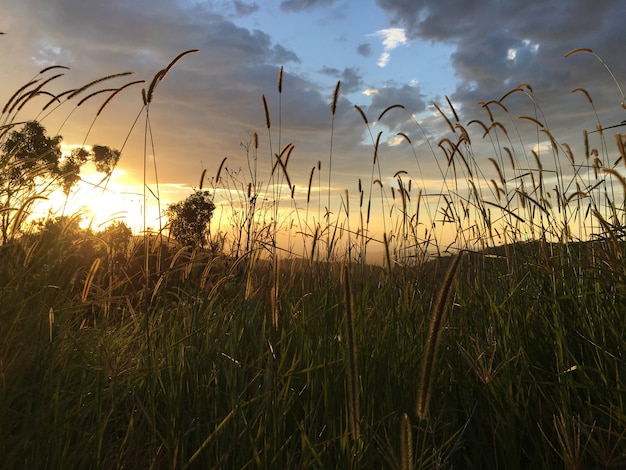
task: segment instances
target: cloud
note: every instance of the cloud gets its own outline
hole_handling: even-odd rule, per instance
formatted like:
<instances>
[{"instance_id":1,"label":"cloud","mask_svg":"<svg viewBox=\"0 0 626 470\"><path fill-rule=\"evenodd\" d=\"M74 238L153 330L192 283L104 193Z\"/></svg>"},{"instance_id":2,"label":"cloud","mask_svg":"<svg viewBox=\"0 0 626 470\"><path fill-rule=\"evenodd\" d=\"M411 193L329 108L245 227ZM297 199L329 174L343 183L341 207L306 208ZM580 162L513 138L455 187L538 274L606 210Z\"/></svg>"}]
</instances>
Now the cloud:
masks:
<instances>
[{"instance_id":1,"label":"cloud","mask_svg":"<svg viewBox=\"0 0 626 470\"><path fill-rule=\"evenodd\" d=\"M558 0L535 2L521 0L483 2L478 9L476 2L461 0L426 0L418 2L407 2L403 0L377 0L377 4L386 11L393 25L404 28L407 38L437 42L453 46L455 50L451 56L451 64L458 80L458 86L452 97L458 102L469 106L481 101L498 98L519 83L530 83L537 93L542 93L545 107L564 117L568 116L563 104L573 88L584 85L595 99L607 106L619 96L609 85L610 77L602 71L601 63L594 63L593 57L580 55L565 59L564 55L570 50L581 47L590 48L602 56L617 77L626 77L626 63L623 59L624 48L615 46L623 43L623 19L626 15L626 3L614 1L593 4L585 0L575 0L565 3ZM568 126L565 118L563 129Z\"/></svg>"},{"instance_id":2,"label":"cloud","mask_svg":"<svg viewBox=\"0 0 626 470\"><path fill-rule=\"evenodd\" d=\"M366 43L362 43L357 46L357 52L360 56L365 57L370 57L372 53L371 46L370 44Z\"/></svg>"},{"instance_id":3,"label":"cloud","mask_svg":"<svg viewBox=\"0 0 626 470\"><path fill-rule=\"evenodd\" d=\"M391 56L389 52L383 52L379 57L377 64L379 67L383 68L388 64L391 57Z\"/></svg>"},{"instance_id":4,"label":"cloud","mask_svg":"<svg viewBox=\"0 0 626 470\"><path fill-rule=\"evenodd\" d=\"M297 12L318 7L323 6L328 6L333 4L335 0L283 0L280 5L282 10L288 12Z\"/></svg>"},{"instance_id":5,"label":"cloud","mask_svg":"<svg viewBox=\"0 0 626 470\"><path fill-rule=\"evenodd\" d=\"M239 0L235 0L234 3L235 11L238 16L248 16L258 11L260 7L257 3L245 3Z\"/></svg>"},{"instance_id":6,"label":"cloud","mask_svg":"<svg viewBox=\"0 0 626 470\"><path fill-rule=\"evenodd\" d=\"M340 89L342 93L348 93L357 92L361 90L363 86L363 78L356 67L350 67L346 68L342 71L336 68L324 67L320 72L328 76L332 77L341 81Z\"/></svg>"},{"instance_id":7,"label":"cloud","mask_svg":"<svg viewBox=\"0 0 626 470\"><path fill-rule=\"evenodd\" d=\"M407 38L405 32L403 28L392 28L386 29L379 30L371 35L377 37L382 38L382 43L385 49L385 50L389 51L394 49L399 46L407 43Z\"/></svg>"},{"instance_id":8,"label":"cloud","mask_svg":"<svg viewBox=\"0 0 626 470\"><path fill-rule=\"evenodd\" d=\"M411 115L423 112L426 108L425 96L419 87L415 86L394 84L387 84L389 85L375 90L367 90L371 99L371 104L365 108L369 119L373 121L389 106L397 104L404 106L405 110L398 110L385 114L381 123L392 131L398 130L403 124L411 120Z\"/></svg>"},{"instance_id":9,"label":"cloud","mask_svg":"<svg viewBox=\"0 0 626 470\"><path fill-rule=\"evenodd\" d=\"M384 48L384 52L379 57L377 64L379 67L384 68L388 63L391 57L390 51L391 51L399 46L407 43L407 38L403 28L392 28L386 29L379 30L369 36L374 36L382 39L382 43Z\"/></svg>"},{"instance_id":10,"label":"cloud","mask_svg":"<svg viewBox=\"0 0 626 470\"><path fill-rule=\"evenodd\" d=\"M185 57L176 64L155 90L150 120L155 133L156 150L162 182L196 184L198 168L211 166L229 154L229 165L241 166L242 153L238 143L248 138L250 132L265 128L261 95L265 93L270 101L276 89L277 72L281 64L285 66L285 81L290 92L289 99L301 104L310 99L308 115L321 124L328 111L324 97L308 93L317 85L300 80L298 88L293 88L294 77L287 71L301 60L288 46L276 43L267 33L238 26L224 17L199 4L186 8L173 8L170 2L150 1L125 2L113 0L104 7L100 2L87 8L83 2L71 0L52 0L41 6L37 0L24 0L4 13L16 21L0 46L11 49L14 57L11 75L0 72L0 80L9 96L44 66L55 64L71 66L66 75L47 85L50 91L58 93L110 74L127 70L137 72L132 77L110 81L92 89L120 86L132 80L146 80L146 84L132 87L118 95L99 116L87 139L87 144L103 144L118 148L122 145L142 104L139 90L150 83L154 75L182 51L198 48L200 52ZM73 104L69 103L45 119L44 125L52 132L59 132L69 144L83 142L88 124L106 95L98 95L86 102L62 125ZM142 145L138 127L131 134L124 148L120 164L131 174L140 174ZM303 127L304 115L296 124ZM321 115L318 119L313 114L313 109ZM291 111L285 106L285 115ZM34 106L40 102L32 100Z\"/></svg>"}]
</instances>

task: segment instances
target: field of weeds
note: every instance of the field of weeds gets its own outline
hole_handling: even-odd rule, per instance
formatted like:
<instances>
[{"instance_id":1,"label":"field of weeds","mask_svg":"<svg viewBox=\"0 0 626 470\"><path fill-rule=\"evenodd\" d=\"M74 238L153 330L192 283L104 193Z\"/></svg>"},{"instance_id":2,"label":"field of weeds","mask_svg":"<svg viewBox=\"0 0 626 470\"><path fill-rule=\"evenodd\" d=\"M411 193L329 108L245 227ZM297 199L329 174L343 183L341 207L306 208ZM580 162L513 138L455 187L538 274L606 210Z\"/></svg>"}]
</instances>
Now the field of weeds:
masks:
<instances>
[{"instance_id":1,"label":"field of weeds","mask_svg":"<svg viewBox=\"0 0 626 470\"><path fill-rule=\"evenodd\" d=\"M290 143L271 154L267 175L259 175L256 164L263 147L255 133L246 151L249 165L243 172L221 165L213 178L202 174L200 186L226 199L232 212L213 222L208 248L181 246L169 237L167 226L135 236L118 224L99 232L79 227L80 214L33 223L28 221L29 208L56 185L70 184L71 166L61 166L53 176L38 154L19 160L19 149L5 145L27 121L19 113L23 105L46 94L55 72L51 67L13 94L9 92L0 118L2 242L0 249L0 452L3 468L619 468L626 466L626 370L624 202L624 136L606 136L601 123L593 131L601 145L593 146L585 129L581 156L551 133L527 83L482 106L484 118L461 123L451 102L436 108L451 131L431 146L439 164L440 190L431 193L420 187L419 157L413 170L397 169L392 188L384 185L378 142L362 109L356 108L372 138L372 163L358 183L358 204L350 206L347 193L332 215L329 210L332 172L332 126L329 162L313 162L306 191L298 193L289 173ZM119 73L46 99L47 111L71 99L93 99L103 82L125 76ZM161 82L190 51L186 51L143 85L144 118ZM522 123L553 143L543 155L520 139ZM527 96L533 113L510 113L506 102L513 93ZM288 224L302 249L297 257L278 242ZM488 168L479 165L479 142L493 146ZM381 246L382 264L365 263L372 245ZM137 80L109 90L104 106ZM393 112L407 112L401 104L391 103L376 121ZM374 215L383 221L380 236L372 236ZM331 127L337 104L338 82L330 108ZM278 213L287 207L291 219L279 221ZM267 130L273 129L264 95ZM592 98L581 88L586 105L593 106ZM403 133L410 153L413 139Z\"/></svg>"}]
</instances>

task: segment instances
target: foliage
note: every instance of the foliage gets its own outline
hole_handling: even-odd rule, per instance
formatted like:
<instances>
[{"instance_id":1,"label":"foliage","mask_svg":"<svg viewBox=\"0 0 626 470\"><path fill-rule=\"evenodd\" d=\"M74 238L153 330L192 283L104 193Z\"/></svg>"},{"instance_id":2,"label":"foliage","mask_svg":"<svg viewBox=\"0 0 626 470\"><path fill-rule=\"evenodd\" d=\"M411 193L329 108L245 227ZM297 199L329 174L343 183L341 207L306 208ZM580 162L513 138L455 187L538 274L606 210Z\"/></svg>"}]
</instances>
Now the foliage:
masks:
<instances>
[{"instance_id":1,"label":"foliage","mask_svg":"<svg viewBox=\"0 0 626 470\"><path fill-rule=\"evenodd\" d=\"M215 206L209 191L205 190L195 190L192 194L182 201L172 204L166 209L165 214L169 221L169 229L172 237L184 245L197 246L203 248L207 245L208 240L209 226Z\"/></svg>"},{"instance_id":2,"label":"foliage","mask_svg":"<svg viewBox=\"0 0 626 470\"><path fill-rule=\"evenodd\" d=\"M0 206L2 210L2 243L6 243L10 237L10 225L17 232L24 220L23 214L34 198L45 198L54 188L61 187L65 194L69 194L71 190L80 179L81 168L89 161L93 161L97 171L110 175L120 158L121 152L105 146L96 145L90 150L81 147L73 150L66 158L61 153L62 136L48 137L42 124L36 121L28 121L18 130L11 131L4 140L0 140Z\"/></svg>"},{"instance_id":3,"label":"foliage","mask_svg":"<svg viewBox=\"0 0 626 470\"><path fill-rule=\"evenodd\" d=\"M62 136L48 137L44 127L36 121L30 121L25 123L22 129L12 131L4 142L0 146L4 170L0 180L3 186L3 191L10 191L27 187L31 189L35 185L34 176L45 177L57 177L60 173L60 161L62 156L60 147Z\"/></svg>"}]
</instances>

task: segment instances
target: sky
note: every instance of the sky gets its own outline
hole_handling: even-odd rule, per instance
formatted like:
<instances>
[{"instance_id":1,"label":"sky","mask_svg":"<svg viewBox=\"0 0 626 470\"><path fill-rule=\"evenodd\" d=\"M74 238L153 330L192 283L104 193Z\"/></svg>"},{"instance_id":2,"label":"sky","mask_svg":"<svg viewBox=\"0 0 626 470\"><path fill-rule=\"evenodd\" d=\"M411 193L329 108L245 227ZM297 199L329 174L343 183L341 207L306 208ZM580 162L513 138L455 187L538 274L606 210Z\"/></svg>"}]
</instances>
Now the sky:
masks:
<instances>
[{"instance_id":1,"label":"sky","mask_svg":"<svg viewBox=\"0 0 626 470\"><path fill-rule=\"evenodd\" d=\"M46 66L63 65L71 68L46 88L57 93L110 74L132 71L135 75L116 78L92 89L118 87L134 80L147 80L122 92L92 121L106 94L94 97L77 108L69 102L48 115L38 113L44 101L30 103L21 112L20 119L41 117L49 133L63 135L65 147L99 144L121 149L123 154L103 203L84 191L73 196L80 203L87 201L105 218L119 210L139 214L146 154L146 181L153 193L157 186L163 204L180 200L197 187L203 170L213 179L224 157L227 170L246 176L249 166L245 153L254 131L259 135L259 161L268 164L279 147L295 145L287 170L302 205L312 168L321 163L318 185L326 184L332 155L331 212L337 213L344 190L358 199L358 181L371 182L373 138L381 131L379 176L386 189L394 184L396 172L405 171L418 184L435 191L440 173L429 146L452 134L432 103L453 119L447 96L463 126L474 119L488 120L480 103L496 100L522 82L531 85L533 102L525 93L515 93L504 101L512 115L542 116L554 136L580 150L583 129L594 130L598 119L606 126L626 120L623 95L602 63L590 53L565 54L577 48L589 48L606 62L619 84L626 84L626 41L623 34L626 2L578 0L346 0L220 1L182 0L4 0L0 22L0 101L4 101ZM156 89L149 110L151 135L145 148L145 115L140 90L179 53L193 49L199 50L180 59ZM594 110L573 88L584 88L593 99ZM330 106L337 81L341 81L334 117ZM489 150L474 157L488 171ZM268 133L262 99L266 100L272 126ZM377 123L380 112L397 103L406 109L392 109ZM278 92L277 76L283 66L282 94ZM368 119L369 129L353 106L358 105ZM397 134L402 131L413 143L409 146ZM546 145L535 137L528 147ZM269 169L258 178L267 184ZM86 170L84 180L96 178Z\"/></svg>"}]
</instances>

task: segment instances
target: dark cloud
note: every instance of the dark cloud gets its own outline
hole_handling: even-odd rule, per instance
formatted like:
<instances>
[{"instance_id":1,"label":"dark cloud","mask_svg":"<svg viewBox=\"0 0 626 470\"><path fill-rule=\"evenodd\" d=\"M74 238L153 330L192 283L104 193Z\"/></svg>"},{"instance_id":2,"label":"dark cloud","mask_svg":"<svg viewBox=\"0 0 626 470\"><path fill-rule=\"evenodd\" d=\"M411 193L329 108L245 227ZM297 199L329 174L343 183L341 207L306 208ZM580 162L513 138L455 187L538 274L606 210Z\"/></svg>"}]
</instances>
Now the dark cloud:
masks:
<instances>
[{"instance_id":1,"label":"dark cloud","mask_svg":"<svg viewBox=\"0 0 626 470\"><path fill-rule=\"evenodd\" d=\"M341 81L340 89L342 93L350 93L362 91L363 85L364 85L363 78L356 67L350 67L346 68L342 71L336 68L324 67L320 72L333 78Z\"/></svg>"},{"instance_id":2,"label":"dark cloud","mask_svg":"<svg viewBox=\"0 0 626 470\"><path fill-rule=\"evenodd\" d=\"M333 4L335 0L283 0L280 5L282 10L288 12L295 12L313 8L321 6L328 6Z\"/></svg>"},{"instance_id":3,"label":"dark cloud","mask_svg":"<svg viewBox=\"0 0 626 470\"><path fill-rule=\"evenodd\" d=\"M235 0L234 5L235 11L238 16L247 16L252 14L259 10L260 6L256 3L245 3L239 0Z\"/></svg>"},{"instance_id":4,"label":"dark cloud","mask_svg":"<svg viewBox=\"0 0 626 470\"><path fill-rule=\"evenodd\" d=\"M356 50L358 54L362 56L363 57L369 57L372 55L372 51L371 46L369 43L363 43L358 45Z\"/></svg>"},{"instance_id":5,"label":"dark cloud","mask_svg":"<svg viewBox=\"0 0 626 470\"><path fill-rule=\"evenodd\" d=\"M299 62L298 56L285 46L274 42L266 32L239 27L224 17L198 5L189 9L173 8L169 2L108 2L106 7L99 3L87 7L83 2L70 0L53 0L43 5L27 0L12 8L8 15L10 31L3 39L0 61L11 51L12 75L0 70L0 79L9 96L45 65L60 64L72 67L64 77L49 85L49 89L60 92L112 73L129 70L136 72L132 77L111 81L107 86L117 86L132 80L144 79L147 86L156 72L164 67L181 51L198 48L199 52L181 59L156 89L151 107L151 123L156 134L157 149L164 182L193 183L197 178L196 171L202 165L228 153L235 159L241 154L239 144L250 132L265 127L260 95L276 90L277 68ZM131 126L133 117L141 107L140 85L126 91L108 105L97 121L87 140L120 148ZM68 142L82 142L94 112L102 101L99 97L94 97L73 114L60 132ZM131 136L124 150L121 164L130 173L136 173L141 162L141 140ZM54 133L67 115L63 111L70 103L47 118L44 124ZM295 92L299 101L316 98L305 93L306 85Z\"/></svg>"},{"instance_id":6,"label":"dark cloud","mask_svg":"<svg viewBox=\"0 0 626 470\"><path fill-rule=\"evenodd\" d=\"M557 0L514 0L505 2L474 0L428 0L417 2L398 0L377 0L378 5L388 13L393 24L404 27L409 38L434 41L452 45L456 48L450 59L458 80L457 90L452 96L461 107L470 108L478 101L497 99L510 89L523 82L531 84L543 100L546 109L562 114L565 99L573 87L584 86L608 106L611 100L621 99L609 85L610 78L598 63L594 64L592 56L565 59L564 54L573 49L583 47L591 48L605 59L617 76L626 77L626 63L623 59L626 49L623 39L623 19L626 15L626 3L615 0L594 3L583 0L564 2Z\"/></svg>"},{"instance_id":7,"label":"dark cloud","mask_svg":"<svg viewBox=\"0 0 626 470\"><path fill-rule=\"evenodd\" d=\"M287 49L279 44L275 44L272 50L274 54L272 57L272 61L275 63L286 64L291 62L295 63L299 63L301 62L298 56L292 51Z\"/></svg>"},{"instance_id":8,"label":"dark cloud","mask_svg":"<svg viewBox=\"0 0 626 470\"><path fill-rule=\"evenodd\" d=\"M406 122L411 120L411 115L423 112L426 108L426 98L418 86L402 85L397 85L393 84L379 89L372 96L371 104L366 107L365 111L368 116L368 120L375 121L386 108L393 105L399 104L405 107L405 111L400 109L391 111L385 114L380 124L385 126L392 131L397 131Z\"/></svg>"}]
</instances>

